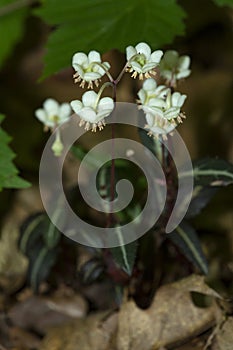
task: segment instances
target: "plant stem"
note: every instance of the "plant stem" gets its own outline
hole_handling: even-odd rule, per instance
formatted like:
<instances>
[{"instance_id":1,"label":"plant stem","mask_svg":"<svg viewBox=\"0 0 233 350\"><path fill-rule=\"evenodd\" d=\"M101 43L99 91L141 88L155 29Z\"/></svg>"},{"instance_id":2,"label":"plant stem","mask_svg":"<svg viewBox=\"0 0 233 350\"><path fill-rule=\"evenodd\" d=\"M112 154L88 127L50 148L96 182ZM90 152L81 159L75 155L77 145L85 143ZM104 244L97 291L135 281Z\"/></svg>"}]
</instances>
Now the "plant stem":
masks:
<instances>
[{"instance_id":1,"label":"plant stem","mask_svg":"<svg viewBox=\"0 0 233 350\"><path fill-rule=\"evenodd\" d=\"M115 196L115 123L112 123L111 126L111 141L112 139L111 146L111 166L110 185L110 193L111 207L111 211L113 210L113 203ZM115 104L116 102L116 84L118 84L114 82L113 91L113 98ZM113 219L113 214L112 211L109 216L110 225L112 223Z\"/></svg>"},{"instance_id":2,"label":"plant stem","mask_svg":"<svg viewBox=\"0 0 233 350\"><path fill-rule=\"evenodd\" d=\"M0 17L2 17L6 15L10 14L10 13L23 8L31 5L37 2L38 1L32 0L20 0L2 7L0 10Z\"/></svg>"}]
</instances>

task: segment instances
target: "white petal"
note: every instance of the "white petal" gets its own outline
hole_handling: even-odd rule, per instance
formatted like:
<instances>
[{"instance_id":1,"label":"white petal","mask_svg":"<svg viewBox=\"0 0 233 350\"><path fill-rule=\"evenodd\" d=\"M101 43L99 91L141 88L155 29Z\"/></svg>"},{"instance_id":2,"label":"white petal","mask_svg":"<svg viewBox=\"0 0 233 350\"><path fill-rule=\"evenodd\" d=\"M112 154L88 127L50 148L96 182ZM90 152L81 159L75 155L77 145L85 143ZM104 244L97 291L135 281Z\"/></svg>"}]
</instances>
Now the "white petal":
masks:
<instances>
[{"instance_id":1,"label":"white petal","mask_svg":"<svg viewBox=\"0 0 233 350\"><path fill-rule=\"evenodd\" d=\"M152 126L154 123L154 116L152 114L148 113L147 113L145 117L147 122L149 126Z\"/></svg>"},{"instance_id":2,"label":"white petal","mask_svg":"<svg viewBox=\"0 0 233 350\"><path fill-rule=\"evenodd\" d=\"M160 98L162 98L166 97L167 93L168 95L169 87L168 89L165 85L161 85L157 87L155 91L156 95Z\"/></svg>"},{"instance_id":3,"label":"white petal","mask_svg":"<svg viewBox=\"0 0 233 350\"><path fill-rule=\"evenodd\" d=\"M186 69L188 70L183 70L179 72L176 76L177 79L180 79L185 78L189 76L191 72L191 70Z\"/></svg>"},{"instance_id":4,"label":"white petal","mask_svg":"<svg viewBox=\"0 0 233 350\"><path fill-rule=\"evenodd\" d=\"M132 46L128 46L126 49L126 55L127 61L132 57L137 54L137 53L136 49Z\"/></svg>"},{"instance_id":5,"label":"white petal","mask_svg":"<svg viewBox=\"0 0 233 350\"><path fill-rule=\"evenodd\" d=\"M73 68L74 68L77 73L78 71L78 73L83 80L84 77L84 72L83 68L79 65L77 64L73 64Z\"/></svg>"},{"instance_id":6,"label":"white petal","mask_svg":"<svg viewBox=\"0 0 233 350\"><path fill-rule=\"evenodd\" d=\"M97 97L97 93L96 93L93 91L88 91L84 93L82 97L83 106L85 107L89 107L93 108L95 105Z\"/></svg>"},{"instance_id":7,"label":"white petal","mask_svg":"<svg viewBox=\"0 0 233 350\"><path fill-rule=\"evenodd\" d=\"M43 106L48 115L48 117L53 116L58 116L59 114L59 105L57 101L53 99L49 98L51 99L44 100L46 101L43 104Z\"/></svg>"},{"instance_id":8,"label":"white petal","mask_svg":"<svg viewBox=\"0 0 233 350\"><path fill-rule=\"evenodd\" d=\"M156 81L152 78L148 78L150 79L146 79L143 84L143 89L147 91L155 90L157 86L157 85Z\"/></svg>"},{"instance_id":9,"label":"white petal","mask_svg":"<svg viewBox=\"0 0 233 350\"><path fill-rule=\"evenodd\" d=\"M105 98L100 99L98 106L98 113L104 110L108 110L112 111L114 108L114 102L112 98L108 97L103 97Z\"/></svg>"},{"instance_id":10,"label":"white petal","mask_svg":"<svg viewBox=\"0 0 233 350\"><path fill-rule=\"evenodd\" d=\"M95 123L97 121L97 117L96 112L91 108L89 107L85 107L83 108L77 113L80 117L82 119L86 121L91 123Z\"/></svg>"},{"instance_id":11,"label":"white petal","mask_svg":"<svg viewBox=\"0 0 233 350\"><path fill-rule=\"evenodd\" d=\"M164 109L166 105L165 101L159 98L151 98L148 103L149 106L159 107L160 108L164 107Z\"/></svg>"},{"instance_id":12,"label":"white petal","mask_svg":"<svg viewBox=\"0 0 233 350\"><path fill-rule=\"evenodd\" d=\"M75 101L71 101L70 104L75 113L79 114L78 113L83 107L83 106L82 102L78 100L73 100Z\"/></svg>"},{"instance_id":13,"label":"white petal","mask_svg":"<svg viewBox=\"0 0 233 350\"><path fill-rule=\"evenodd\" d=\"M145 55L146 59L148 59L149 61L151 53L151 49L149 45L143 42L140 43L135 46L137 53L140 53Z\"/></svg>"},{"instance_id":14,"label":"white petal","mask_svg":"<svg viewBox=\"0 0 233 350\"><path fill-rule=\"evenodd\" d=\"M163 111L159 108L151 106L143 105L142 108L144 112L150 114L154 116L160 116L158 117L163 118Z\"/></svg>"},{"instance_id":15,"label":"white petal","mask_svg":"<svg viewBox=\"0 0 233 350\"><path fill-rule=\"evenodd\" d=\"M178 61L178 69L181 70L185 70L189 68L190 62L190 57L188 56L181 56Z\"/></svg>"},{"instance_id":16,"label":"white petal","mask_svg":"<svg viewBox=\"0 0 233 350\"><path fill-rule=\"evenodd\" d=\"M80 52L75 54L74 55L72 59L72 65L75 69L75 65L77 64L82 66L83 64L87 62L87 55L84 53Z\"/></svg>"},{"instance_id":17,"label":"white petal","mask_svg":"<svg viewBox=\"0 0 233 350\"><path fill-rule=\"evenodd\" d=\"M170 108L164 113L164 117L169 120L170 119L172 119L177 118L180 112L180 108L178 107L172 107Z\"/></svg>"},{"instance_id":18,"label":"white petal","mask_svg":"<svg viewBox=\"0 0 233 350\"><path fill-rule=\"evenodd\" d=\"M45 123L47 118L47 116L46 112L42 109L38 109L35 111L35 115L37 118L38 119L43 123Z\"/></svg>"},{"instance_id":19,"label":"white petal","mask_svg":"<svg viewBox=\"0 0 233 350\"><path fill-rule=\"evenodd\" d=\"M91 81L97 80L103 76L105 72L102 74L101 74L98 72L87 72L89 73L84 73L83 78L84 80L88 82Z\"/></svg>"},{"instance_id":20,"label":"white petal","mask_svg":"<svg viewBox=\"0 0 233 350\"><path fill-rule=\"evenodd\" d=\"M104 65L107 70L109 70L111 66L110 66L109 62L103 62L102 64Z\"/></svg>"},{"instance_id":21,"label":"white petal","mask_svg":"<svg viewBox=\"0 0 233 350\"><path fill-rule=\"evenodd\" d=\"M142 72L144 73L148 72L157 66L157 63L153 62L149 62L145 64L142 68Z\"/></svg>"},{"instance_id":22,"label":"white petal","mask_svg":"<svg viewBox=\"0 0 233 350\"><path fill-rule=\"evenodd\" d=\"M185 100L187 96L186 95L182 95L178 92L176 92L172 94L172 106L177 107L181 107L184 103Z\"/></svg>"},{"instance_id":23,"label":"white petal","mask_svg":"<svg viewBox=\"0 0 233 350\"><path fill-rule=\"evenodd\" d=\"M137 62L135 61L133 61L129 64L131 64L131 66L136 72L141 73L142 73L142 69L141 65Z\"/></svg>"},{"instance_id":24,"label":"white petal","mask_svg":"<svg viewBox=\"0 0 233 350\"><path fill-rule=\"evenodd\" d=\"M140 89L138 93L138 96L142 104L144 104L146 99L146 92L142 89Z\"/></svg>"},{"instance_id":25,"label":"white petal","mask_svg":"<svg viewBox=\"0 0 233 350\"><path fill-rule=\"evenodd\" d=\"M154 51L151 55L150 61L154 62L158 64L160 62L161 58L163 55L163 51L159 50L155 50L157 51Z\"/></svg>"},{"instance_id":26,"label":"white petal","mask_svg":"<svg viewBox=\"0 0 233 350\"><path fill-rule=\"evenodd\" d=\"M94 51L90 51L88 55L88 58L90 63L93 62L101 62L101 57L99 53L100 52Z\"/></svg>"},{"instance_id":27,"label":"white petal","mask_svg":"<svg viewBox=\"0 0 233 350\"><path fill-rule=\"evenodd\" d=\"M60 105L60 109L59 114L61 120L66 120L70 117L71 111L70 105L68 103L64 103Z\"/></svg>"}]
</instances>

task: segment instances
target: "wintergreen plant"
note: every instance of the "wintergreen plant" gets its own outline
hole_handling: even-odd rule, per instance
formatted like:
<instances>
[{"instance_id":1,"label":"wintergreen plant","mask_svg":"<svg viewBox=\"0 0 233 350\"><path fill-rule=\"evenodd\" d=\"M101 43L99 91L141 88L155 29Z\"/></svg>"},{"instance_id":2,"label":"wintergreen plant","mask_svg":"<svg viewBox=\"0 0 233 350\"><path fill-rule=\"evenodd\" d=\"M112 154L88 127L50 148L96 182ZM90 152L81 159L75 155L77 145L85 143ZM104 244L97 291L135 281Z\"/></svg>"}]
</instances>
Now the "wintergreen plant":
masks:
<instances>
[{"instance_id":1,"label":"wintergreen plant","mask_svg":"<svg viewBox=\"0 0 233 350\"><path fill-rule=\"evenodd\" d=\"M132 202L129 207L116 213L111 210L103 215L103 223L107 228L112 227L117 228L117 233L119 237L119 247L107 249L101 253L98 249L93 250L93 257L82 268L82 275L84 280L89 283L106 274L110 275L113 282L122 286L138 279L138 268L145 263L145 257L153 261L155 253L153 245L143 242L152 240L153 234L161 236L161 240L174 244L185 257L193 264L194 268L206 274L208 270L208 265L199 238L194 228L188 220L198 214L209 201L218 188L233 182L233 170L232 165L222 160L206 159L193 163L193 172L181 172L178 179L174 163L168 150L164 146L164 141L171 141L176 127L185 119L183 108L187 95L177 90L182 80L190 75L190 58L186 56L179 56L178 52L171 50L164 53L160 50L152 51L147 43L141 42L135 46L126 46L126 62L117 78L112 77L109 62L103 62L99 53L93 50L88 53L78 52L73 55L72 64L74 71L74 82L78 83L80 87L90 89L84 92L80 100L76 100L60 105L55 101L51 99L45 101L42 109L36 111L36 116L44 125L46 130L55 131L56 138L51 148L56 156L63 156L63 149L62 138L58 126L72 119L71 108L79 118L79 126L94 133L103 129L116 106L117 100L117 87L124 74L129 72L134 80L138 78L141 85L136 97L139 117L144 124L144 129L138 128L142 144L156 156L160 163L165 176L166 183L155 178L156 187L155 202L160 192L159 186L167 186L167 200L160 219L154 225L150 236L146 235L140 245L137 240L125 245L121 226L136 218L140 221L139 215L144 205L144 198L141 194L146 192L146 187L140 174L123 160L111 158L99 171L96 181L100 196L105 199L105 205L109 207L116 197L115 186L117 180L126 174L131 177L136 189L136 197ZM40 220L34 218L34 225L26 226L22 232L21 245L25 254L29 256L30 262L29 278L33 286L37 290L40 282L48 275L49 271L59 258L57 254L59 242L63 239L55 224L49 223L47 215L42 215ZM164 235L167 222L175 204L178 185L180 179L194 177L194 189L191 202L186 214L181 222L174 230L171 235ZM81 160L89 153L77 144L72 149L73 154ZM44 258L37 261L31 251L32 246L36 253L38 243L41 247ZM112 150L114 154L115 124L111 123ZM132 161L135 155L134 151L129 148L125 150L125 154ZM102 96L104 89L109 86L113 88L111 96ZM89 157L89 165L95 167L99 165L99 160ZM92 224L97 226L92 213L88 214L88 209L85 215ZM75 199L75 203L80 203L82 194L78 193ZM44 226L48 228L43 231L43 237L39 233ZM108 80L100 86L103 76ZM54 208L54 212L59 212L60 208ZM37 266L35 272L33 265ZM136 177L138 181L134 182ZM93 88L97 89L96 93Z\"/></svg>"}]
</instances>

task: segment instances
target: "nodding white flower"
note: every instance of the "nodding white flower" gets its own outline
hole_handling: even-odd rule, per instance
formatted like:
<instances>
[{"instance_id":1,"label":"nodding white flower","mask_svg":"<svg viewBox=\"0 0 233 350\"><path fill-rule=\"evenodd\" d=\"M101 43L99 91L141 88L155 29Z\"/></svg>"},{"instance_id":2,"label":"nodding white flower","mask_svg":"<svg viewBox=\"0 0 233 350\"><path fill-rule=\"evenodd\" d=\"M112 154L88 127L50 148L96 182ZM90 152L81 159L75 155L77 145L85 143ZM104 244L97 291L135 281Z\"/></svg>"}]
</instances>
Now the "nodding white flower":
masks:
<instances>
[{"instance_id":1,"label":"nodding white flower","mask_svg":"<svg viewBox=\"0 0 233 350\"><path fill-rule=\"evenodd\" d=\"M149 45L145 43L142 42L136 45L136 47L130 46L129 45L126 49L126 55L128 63L128 66L127 71L132 72L132 78L136 78L139 73L139 79L143 79L145 74L146 79L152 77L150 76L156 74L153 70L159 63L163 54L164 53L160 50L154 51L155 52L151 53L151 49Z\"/></svg>"},{"instance_id":2,"label":"nodding white flower","mask_svg":"<svg viewBox=\"0 0 233 350\"><path fill-rule=\"evenodd\" d=\"M59 125L60 125L67 121L70 117L71 113L71 109L69 104L67 103L62 103L61 105L55 100L51 98L45 100L43 104L43 108L38 109L35 111L35 115L39 121L40 120L44 125L46 130L51 129L53 129Z\"/></svg>"},{"instance_id":3,"label":"nodding white flower","mask_svg":"<svg viewBox=\"0 0 233 350\"><path fill-rule=\"evenodd\" d=\"M157 86L157 85L156 81L152 78L150 78L145 80L142 87L139 91L138 93L139 99L138 101L140 104L139 108L144 110L145 113L151 113L155 112L159 113L158 107L166 107L165 98L167 95L169 88L163 85Z\"/></svg>"},{"instance_id":4,"label":"nodding white flower","mask_svg":"<svg viewBox=\"0 0 233 350\"><path fill-rule=\"evenodd\" d=\"M161 135L163 139L166 139L167 137L166 135L170 133L175 129L177 125L175 121L173 120L169 121L157 114L155 115L148 113L145 116L147 124L145 126L146 129L148 129L148 135L151 136L157 137Z\"/></svg>"},{"instance_id":5,"label":"nodding white flower","mask_svg":"<svg viewBox=\"0 0 233 350\"><path fill-rule=\"evenodd\" d=\"M93 91L86 91L82 97L82 101L76 100L70 102L71 106L76 114L80 115L80 121L79 125L82 126L85 124L85 131L90 129L95 133L98 127L101 131L105 125L105 118L110 115L114 108L114 102L112 98L108 97L104 97L100 99L99 95Z\"/></svg>"},{"instance_id":6,"label":"nodding white flower","mask_svg":"<svg viewBox=\"0 0 233 350\"><path fill-rule=\"evenodd\" d=\"M179 56L178 52L173 50L169 50L167 51L166 51L160 63L160 72L161 76L165 78L167 81L171 81L175 86L176 80L178 80L187 77L190 75L191 71L189 68L190 64L190 57L188 56Z\"/></svg>"},{"instance_id":7,"label":"nodding white flower","mask_svg":"<svg viewBox=\"0 0 233 350\"><path fill-rule=\"evenodd\" d=\"M178 92L171 93L171 89L167 88L164 86L157 86L156 82L152 79L149 79L144 82L142 89L138 93L140 105L139 108L145 112L147 124L144 128L149 129L149 135L157 136L161 134L165 138L167 133L173 131L177 124L182 122L182 118L185 118L184 114L180 112L180 110L186 98L186 95L182 95Z\"/></svg>"},{"instance_id":8,"label":"nodding white flower","mask_svg":"<svg viewBox=\"0 0 233 350\"><path fill-rule=\"evenodd\" d=\"M84 54L86 53L79 52L75 54L72 59L72 65L76 72L73 76L75 83L81 82L80 85L83 89L87 81L88 83L88 88L93 88L93 81L98 88L100 78L105 75L106 71L108 71L111 65L107 62L102 62L100 54L96 51L90 51L88 55Z\"/></svg>"}]
</instances>

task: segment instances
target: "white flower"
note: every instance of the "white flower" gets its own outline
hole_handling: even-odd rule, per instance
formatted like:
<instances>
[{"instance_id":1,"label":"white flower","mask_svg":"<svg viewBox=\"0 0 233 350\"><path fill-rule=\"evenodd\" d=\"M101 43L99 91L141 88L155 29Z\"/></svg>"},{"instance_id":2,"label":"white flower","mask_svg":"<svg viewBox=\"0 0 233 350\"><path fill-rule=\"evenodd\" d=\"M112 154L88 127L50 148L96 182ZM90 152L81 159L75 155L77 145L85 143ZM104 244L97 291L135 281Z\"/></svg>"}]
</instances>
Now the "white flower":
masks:
<instances>
[{"instance_id":1,"label":"white flower","mask_svg":"<svg viewBox=\"0 0 233 350\"><path fill-rule=\"evenodd\" d=\"M112 98L108 97L104 97L100 99L98 94L93 91L88 91L83 94L82 98L82 102L78 100L71 101L71 106L76 114L80 116L81 120L79 124L81 126L85 124L85 130L89 130L91 128L95 133L98 127L101 131L105 125L105 118L110 115L114 108L114 102Z\"/></svg>"},{"instance_id":2,"label":"white flower","mask_svg":"<svg viewBox=\"0 0 233 350\"><path fill-rule=\"evenodd\" d=\"M96 51L90 51L88 55L88 57L85 53L79 52L75 54L74 55L72 59L72 65L76 72L73 77L75 78L75 83L80 82L80 86L83 87L85 86L85 82L88 82L88 88L93 88L93 81L97 87L99 84L99 79L103 76L105 75L106 71L108 71L111 65L107 62L102 62L101 59L100 54Z\"/></svg>"},{"instance_id":3,"label":"white flower","mask_svg":"<svg viewBox=\"0 0 233 350\"><path fill-rule=\"evenodd\" d=\"M128 63L128 67L130 67L126 69L130 72L133 72L132 77L136 78L139 73L139 77L142 81L144 74L146 78L148 78L152 75L155 75L155 72L153 70L159 63L163 54L164 53L160 50L154 51L155 52L151 53L151 49L149 45L145 43L141 43L137 44L135 48L132 46L128 46L126 49L126 55Z\"/></svg>"},{"instance_id":4,"label":"white flower","mask_svg":"<svg viewBox=\"0 0 233 350\"><path fill-rule=\"evenodd\" d=\"M178 92L174 92L172 95L169 90L169 92L166 99L166 106L164 112L164 117L168 120L177 119L177 120L180 124L182 121L181 117L182 118L185 118L184 114L180 113L180 110L184 103L187 96L186 95L182 95Z\"/></svg>"},{"instance_id":5,"label":"white flower","mask_svg":"<svg viewBox=\"0 0 233 350\"><path fill-rule=\"evenodd\" d=\"M190 75L191 71L189 68L190 64L190 57L188 56L180 56L179 58L178 52L173 50L169 50L167 51L166 51L160 63L160 72L161 76L175 84L177 79L178 80L187 77Z\"/></svg>"},{"instance_id":6,"label":"white flower","mask_svg":"<svg viewBox=\"0 0 233 350\"><path fill-rule=\"evenodd\" d=\"M142 88L138 93L140 105L139 108L145 112L147 124L146 124L145 128L149 129L149 134L156 136L161 134L164 138L168 132L169 133L174 130L178 123L182 123L182 118L185 118L184 114L182 114L180 110L183 105L187 95L182 95L178 92L171 93L171 89L167 88L163 85L157 86L156 82L152 79L147 79L144 83Z\"/></svg>"},{"instance_id":7,"label":"white flower","mask_svg":"<svg viewBox=\"0 0 233 350\"><path fill-rule=\"evenodd\" d=\"M175 121L174 120L170 121L167 120L163 118L158 115L153 115L148 113L145 117L147 122L147 123L145 126L146 129L149 129L148 135L152 136L157 137L160 135L165 139L166 139L166 134L168 134L172 132L175 128L177 125Z\"/></svg>"},{"instance_id":8,"label":"white flower","mask_svg":"<svg viewBox=\"0 0 233 350\"><path fill-rule=\"evenodd\" d=\"M157 107L165 107L165 98L168 92L169 88L163 85L157 86L156 82L153 78L149 78L144 81L142 88L138 91L139 101L137 101L141 104L139 108L143 109L145 113L153 113L154 109L159 113L159 110L157 110Z\"/></svg>"},{"instance_id":9,"label":"white flower","mask_svg":"<svg viewBox=\"0 0 233 350\"><path fill-rule=\"evenodd\" d=\"M37 109L35 112L35 116L45 125L45 129L49 129L48 128L52 129L62 124L67 121L70 117L71 113L71 109L69 104L67 103L62 103L60 106L57 101L51 98L45 100L43 104L43 109Z\"/></svg>"}]
</instances>

